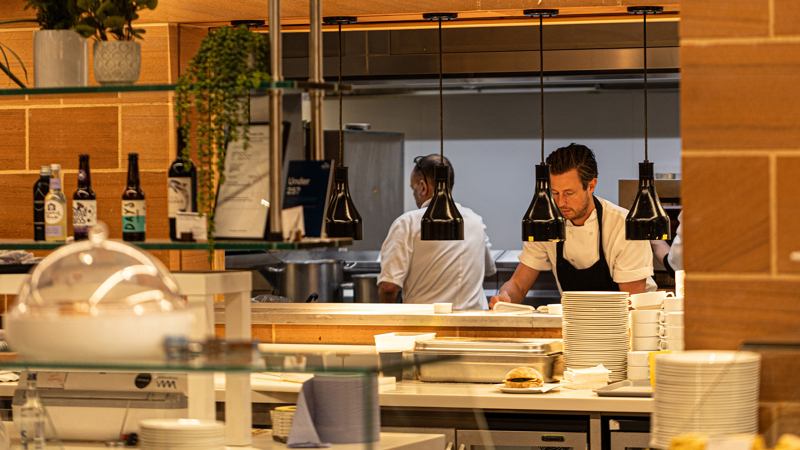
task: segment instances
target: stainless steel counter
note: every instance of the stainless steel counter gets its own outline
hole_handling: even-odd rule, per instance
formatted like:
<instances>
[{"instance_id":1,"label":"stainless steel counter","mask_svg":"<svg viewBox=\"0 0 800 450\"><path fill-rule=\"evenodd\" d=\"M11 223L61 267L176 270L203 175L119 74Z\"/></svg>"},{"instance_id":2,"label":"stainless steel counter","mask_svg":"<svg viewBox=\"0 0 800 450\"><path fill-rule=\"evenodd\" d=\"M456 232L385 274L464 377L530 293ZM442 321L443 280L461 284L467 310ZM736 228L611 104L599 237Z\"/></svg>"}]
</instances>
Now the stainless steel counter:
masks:
<instances>
[{"instance_id":1,"label":"stainless steel counter","mask_svg":"<svg viewBox=\"0 0 800 450\"><path fill-rule=\"evenodd\" d=\"M446 314L437 314L433 312L433 305L387 304L338 304L334 303L320 304L291 303L287 304L263 304L252 304L251 324L291 324L389 326L479 327L518 328L561 328L561 316L536 313L522 314L502 313L498 314L491 311L469 311ZM219 324L224 323L224 311L219 304L216 310L215 321Z\"/></svg>"}]
</instances>

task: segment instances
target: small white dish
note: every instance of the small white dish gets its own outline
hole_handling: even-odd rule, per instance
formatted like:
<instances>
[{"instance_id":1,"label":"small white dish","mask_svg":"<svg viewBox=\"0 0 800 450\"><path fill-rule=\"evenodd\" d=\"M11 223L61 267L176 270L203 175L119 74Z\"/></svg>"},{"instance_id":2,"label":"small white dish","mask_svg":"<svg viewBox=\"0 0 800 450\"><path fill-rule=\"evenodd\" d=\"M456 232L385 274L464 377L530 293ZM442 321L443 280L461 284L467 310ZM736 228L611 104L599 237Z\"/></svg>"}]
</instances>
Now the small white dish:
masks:
<instances>
[{"instance_id":1,"label":"small white dish","mask_svg":"<svg viewBox=\"0 0 800 450\"><path fill-rule=\"evenodd\" d=\"M549 391L554 390L561 386L557 383L546 383L542 387L534 388L515 388L507 387L503 384L494 385L495 388L505 393L518 394L538 394L545 393Z\"/></svg>"},{"instance_id":2,"label":"small white dish","mask_svg":"<svg viewBox=\"0 0 800 450\"><path fill-rule=\"evenodd\" d=\"M433 303L434 309L434 313L441 314L452 313L452 303Z\"/></svg>"}]
</instances>

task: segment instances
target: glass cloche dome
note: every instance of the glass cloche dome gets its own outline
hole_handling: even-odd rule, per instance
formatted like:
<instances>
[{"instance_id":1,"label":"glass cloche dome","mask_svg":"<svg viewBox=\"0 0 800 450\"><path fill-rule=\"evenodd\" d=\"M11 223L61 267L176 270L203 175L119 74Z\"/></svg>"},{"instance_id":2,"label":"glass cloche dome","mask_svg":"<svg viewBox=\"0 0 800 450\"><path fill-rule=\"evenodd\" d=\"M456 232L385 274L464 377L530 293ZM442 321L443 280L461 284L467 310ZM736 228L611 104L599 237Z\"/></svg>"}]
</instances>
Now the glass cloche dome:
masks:
<instances>
[{"instance_id":1,"label":"glass cloche dome","mask_svg":"<svg viewBox=\"0 0 800 450\"><path fill-rule=\"evenodd\" d=\"M5 316L7 336L10 347L25 359L57 361L163 360L163 341L166 336L189 336L193 317L178 289L176 281L160 261L132 246L122 242L107 240L108 230L103 223L91 229L88 240L60 247L37 265L28 283L24 284L17 301Z\"/></svg>"}]
</instances>

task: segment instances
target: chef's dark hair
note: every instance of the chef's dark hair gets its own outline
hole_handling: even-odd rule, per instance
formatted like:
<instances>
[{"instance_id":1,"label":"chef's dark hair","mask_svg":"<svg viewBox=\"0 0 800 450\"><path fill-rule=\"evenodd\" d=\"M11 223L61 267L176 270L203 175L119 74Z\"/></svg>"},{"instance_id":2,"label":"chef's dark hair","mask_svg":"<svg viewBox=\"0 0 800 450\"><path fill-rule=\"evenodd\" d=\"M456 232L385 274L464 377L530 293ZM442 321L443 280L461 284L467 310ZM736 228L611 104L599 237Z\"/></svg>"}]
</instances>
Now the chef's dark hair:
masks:
<instances>
[{"instance_id":1,"label":"chef's dark hair","mask_svg":"<svg viewBox=\"0 0 800 450\"><path fill-rule=\"evenodd\" d=\"M415 171L424 175L427 183L431 186L435 181L435 168L443 158L438 154L431 154L426 156L419 156L414 159L415 166L412 170L412 174ZM446 157L444 157L444 165L448 166L449 170L450 184L449 188L452 190L454 183L454 171L452 165Z\"/></svg>"},{"instance_id":2,"label":"chef's dark hair","mask_svg":"<svg viewBox=\"0 0 800 450\"><path fill-rule=\"evenodd\" d=\"M597 164L594 153L587 147L583 145L573 143L568 146L560 148L553 152L547 157L546 162L550 169L552 175L560 175L568 172L573 169L576 169L584 190L588 188L588 184L592 179L597 178L598 174Z\"/></svg>"}]
</instances>

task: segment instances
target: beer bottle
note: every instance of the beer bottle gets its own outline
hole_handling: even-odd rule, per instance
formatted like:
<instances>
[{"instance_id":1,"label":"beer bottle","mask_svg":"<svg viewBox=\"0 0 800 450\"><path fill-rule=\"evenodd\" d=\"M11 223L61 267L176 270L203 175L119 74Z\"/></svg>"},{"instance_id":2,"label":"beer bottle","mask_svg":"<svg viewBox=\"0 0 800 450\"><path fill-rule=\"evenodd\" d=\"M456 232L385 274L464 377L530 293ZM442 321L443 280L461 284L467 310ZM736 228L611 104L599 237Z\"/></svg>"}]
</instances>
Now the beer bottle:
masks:
<instances>
[{"instance_id":1,"label":"beer bottle","mask_svg":"<svg viewBox=\"0 0 800 450\"><path fill-rule=\"evenodd\" d=\"M97 203L95 193L91 187L91 180L89 164L89 155L82 153L79 157L79 163L78 184L73 196L73 231L75 241L88 239L88 234L91 228L97 224Z\"/></svg>"},{"instance_id":2,"label":"beer bottle","mask_svg":"<svg viewBox=\"0 0 800 450\"><path fill-rule=\"evenodd\" d=\"M146 232L146 217L145 195L140 186L140 180L138 166L138 153L128 153L128 169L127 184L122 196L122 232L124 241L144 241Z\"/></svg>"}]
</instances>

